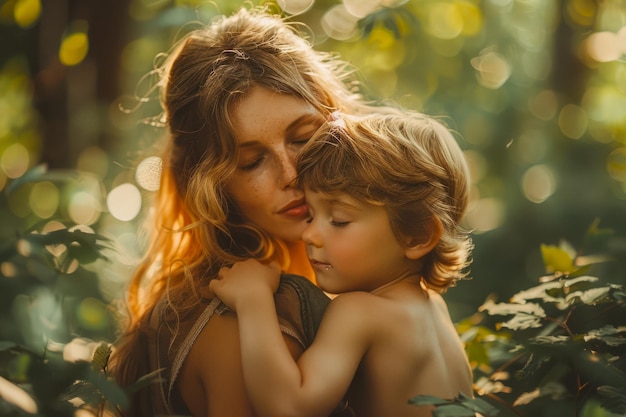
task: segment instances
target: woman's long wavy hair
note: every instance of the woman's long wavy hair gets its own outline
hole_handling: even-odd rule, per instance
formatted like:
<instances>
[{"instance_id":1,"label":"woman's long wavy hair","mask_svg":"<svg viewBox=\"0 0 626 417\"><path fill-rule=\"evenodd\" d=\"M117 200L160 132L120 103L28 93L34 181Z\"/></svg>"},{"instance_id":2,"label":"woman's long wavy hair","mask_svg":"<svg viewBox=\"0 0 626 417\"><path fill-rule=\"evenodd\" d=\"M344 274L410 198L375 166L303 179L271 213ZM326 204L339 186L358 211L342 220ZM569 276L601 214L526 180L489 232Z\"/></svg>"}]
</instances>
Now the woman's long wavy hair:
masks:
<instances>
[{"instance_id":1,"label":"woman's long wavy hair","mask_svg":"<svg viewBox=\"0 0 626 417\"><path fill-rule=\"evenodd\" d=\"M147 367L140 363L146 352L139 352L139 336L146 317L159 300L166 298L173 323L184 320L204 302L208 281L215 277L221 266L249 257L278 260L285 268L290 261L285 244L239 217L223 186L237 165L237 149L231 112L235 104L244 98L252 86L259 85L276 92L292 95L310 103L324 115L336 109L357 109L362 103L349 82L352 72L348 65L331 55L315 51L304 37L281 17L267 14L260 8L242 9L236 13L213 22L205 28L195 30L181 39L160 69L160 99L168 132L168 141L162 153L162 172L159 191L155 194L149 230L150 238L146 255L133 276L128 292L129 326L121 338L111 363L118 382L123 386L133 383Z\"/></svg>"},{"instance_id":2,"label":"woman's long wavy hair","mask_svg":"<svg viewBox=\"0 0 626 417\"><path fill-rule=\"evenodd\" d=\"M470 184L468 167L462 151L451 132L440 121L422 114L390 109L388 112L361 116L335 115L321 127L300 153L296 162L298 186L325 193L344 193L360 201L383 206L388 213L392 230L399 241L420 243L431 230L432 222L438 219L443 227L442 237L432 251L422 258L421 274L423 284L438 292L443 292L458 280L466 276L472 247L469 235L460 225L468 205Z\"/></svg>"}]
</instances>

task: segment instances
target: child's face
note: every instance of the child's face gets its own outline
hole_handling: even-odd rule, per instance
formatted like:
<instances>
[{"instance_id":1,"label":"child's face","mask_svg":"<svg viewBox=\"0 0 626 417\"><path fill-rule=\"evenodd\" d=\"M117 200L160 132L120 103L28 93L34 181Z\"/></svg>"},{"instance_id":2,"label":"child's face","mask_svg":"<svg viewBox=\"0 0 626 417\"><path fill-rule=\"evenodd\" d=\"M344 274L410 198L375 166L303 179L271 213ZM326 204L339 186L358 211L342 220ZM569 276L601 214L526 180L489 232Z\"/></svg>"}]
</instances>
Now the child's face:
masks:
<instances>
[{"instance_id":1,"label":"child's face","mask_svg":"<svg viewBox=\"0 0 626 417\"><path fill-rule=\"evenodd\" d=\"M405 257L405 248L396 238L391 228L388 215L384 207L360 202L343 193L330 195L306 190L305 194L309 212L312 217L302 236L307 246L307 254L315 271L317 284L325 291L336 294L351 291L372 291L392 280L412 272L413 261Z\"/></svg>"}]
</instances>

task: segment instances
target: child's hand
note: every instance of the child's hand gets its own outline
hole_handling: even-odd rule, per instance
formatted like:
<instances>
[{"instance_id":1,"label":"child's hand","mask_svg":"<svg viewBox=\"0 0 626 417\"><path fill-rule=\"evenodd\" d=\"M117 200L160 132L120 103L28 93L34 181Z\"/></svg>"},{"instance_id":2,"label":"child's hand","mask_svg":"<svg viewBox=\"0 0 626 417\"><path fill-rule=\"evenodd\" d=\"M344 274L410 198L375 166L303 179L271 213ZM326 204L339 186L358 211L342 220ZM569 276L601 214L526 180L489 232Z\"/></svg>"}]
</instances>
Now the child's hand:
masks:
<instances>
[{"instance_id":1,"label":"child's hand","mask_svg":"<svg viewBox=\"0 0 626 417\"><path fill-rule=\"evenodd\" d=\"M278 287L280 279L280 268L274 263L267 265L263 264L256 260L252 259L237 263L230 267L225 267L221 268L217 278L212 280L209 284L209 289L213 292L232 310L237 311L237 303L246 303L260 297L268 296L272 297Z\"/></svg>"}]
</instances>

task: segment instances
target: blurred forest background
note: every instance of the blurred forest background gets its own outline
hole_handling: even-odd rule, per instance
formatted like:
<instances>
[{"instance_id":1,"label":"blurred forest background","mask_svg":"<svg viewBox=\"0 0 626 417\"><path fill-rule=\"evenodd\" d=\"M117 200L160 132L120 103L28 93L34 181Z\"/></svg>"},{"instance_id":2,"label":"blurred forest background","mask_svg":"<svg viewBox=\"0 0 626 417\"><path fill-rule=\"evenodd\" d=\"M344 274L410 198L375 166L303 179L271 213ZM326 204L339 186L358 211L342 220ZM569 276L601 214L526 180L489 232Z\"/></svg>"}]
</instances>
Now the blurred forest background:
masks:
<instances>
[{"instance_id":1,"label":"blurred forest background","mask_svg":"<svg viewBox=\"0 0 626 417\"><path fill-rule=\"evenodd\" d=\"M559 245L579 255L604 255L611 260L595 265L594 273L609 283L626 284L626 0L283 0L260 2L296 22L304 22L317 49L336 52L358 69L366 94L375 100L390 101L433 115L443 116L457 133L472 168L472 204L466 222L473 231L475 249L470 281L460 283L446 294L455 321L471 315L490 297L506 299L547 273L540 244ZM19 271L14 256L23 258L23 270L45 283L51 281L38 264L27 260L37 242L23 238L32 231L42 234L66 229L94 232L110 240L81 242L88 250L77 251L56 241L39 241L56 260L65 290L72 290L62 300L36 287L43 300L36 305L16 296L18 284L2 284L14 292L0 295L0 330L9 335L27 327L36 345L42 325L50 338L65 344L77 336L112 341L117 331L116 316L125 285L143 250L139 228L151 194L158 186L159 162L151 152L153 143L165 132L143 121L159 114L156 94L149 89L155 81L150 72L180 35L220 14L229 14L245 2L232 0L0 0L0 240L4 246L0 274L14 283ZM72 322L72 331L57 323ZM138 97L148 98L139 107Z\"/></svg>"}]
</instances>

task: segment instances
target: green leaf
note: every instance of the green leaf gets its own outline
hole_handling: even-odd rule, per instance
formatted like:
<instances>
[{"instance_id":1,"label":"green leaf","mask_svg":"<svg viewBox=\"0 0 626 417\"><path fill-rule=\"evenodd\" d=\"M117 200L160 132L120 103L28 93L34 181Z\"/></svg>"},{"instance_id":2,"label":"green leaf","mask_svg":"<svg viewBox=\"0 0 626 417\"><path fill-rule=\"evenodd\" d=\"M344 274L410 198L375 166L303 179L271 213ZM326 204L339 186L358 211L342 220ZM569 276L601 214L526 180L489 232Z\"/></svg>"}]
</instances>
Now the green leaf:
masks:
<instances>
[{"instance_id":1,"label":"green leaf","mask_svg":"<svg viewBox=\"0 0 626 417\"><path fill-rule=\"evenodd\" d=\"M623 387L619 388L606 385L597 387L597 392L601 398L601 405L607 410L613 413L625 415L626 413L626 389Z\"/></svg>"},{"instance_id":2,"label":"green leaf","mask_svg":"<svg viewBox=\"0 0 626 417\"><path fill-rule=\"evenodd\" d=\"M546 271L550 273L555 272L570 273L579 269L575 266L573 257L565 249L551 245L541 244L541 251L544 263L546 267Z\"/></svg>"},{"instance_id":3,"label":"green leaf","mask_svg":"<svg viewBox=\"0 0 626 417\"><path fill-rule=\"evenodd\" d=\"M503 323L501 323L501 326L514 330L518 330L541 327L542 322L541 319L546 317L546 314L544 310L539 304L533 303L520 304L508 303L496 303L492 300L487 300L483 305L479 307L479 311L486 311L491 315L514 315L514 317Z\"/></svg>"},{"instance_id":4,"label":"green leaf","mask_svg":"<svg viewBox=\"0 0 626 417\"><path fill-rule=\"evenodd\" d=\"M499 410L490 404L486 401L480 398L471 398L467 397L463 394L460 394L464 397L463 401L463 405L468 408L480 414L485 417L490 417L499 415Z\"/></svg>"},{"instance_id":5,"label":"green leaf","mask_svg":"<svg viewBox=\"0 0 626 417\"><path fill-rule=\"evenodd\" d=\"M562 397L567 394L567 390L561 383L551 382L539 387L532 391L523 393L514 401L513 405L514 407L527 404L539 398L544 397L549 397L553 399L563 398Z\"/></svg>"},{"instance_id":6,"label":"green leaf","mask_svg":"<svg viewBox=\"0 0 626 417\"><path fill-rule=\"evenodd\" d=\"M62 170L58 169L50 171L47 170L47 166L45 164L41 164L34 167L28 171L22 176L12 181L7 188L8 193L13 192L24 184L45 181L49 181L55 183L60 183L76 181L80 179L81 175L79 171L75 170Z\"/></svg>"},{"instance_id":7,"label":"green leaf","mask_svg":"<svg viewBox=\"0 0 626 417\"><path fill-rule=\"evenodd\" d=\"M542 326L542 322L539 317L522 314L517 314L516 316L509 320L500 324L502 327L517 331L531 328L538 328Z\"/></svg>"},{"instance_id":8,"label":"green leaf","mask_svg":"<svg viewBox=\"0 0 626 417\"><path fill-rule=\"evenodd\" d=\"M414 397L409 400L409 404L417 406L428 405L437 405L448 404L450 401L435 396L425 395L419 395Z\"/></svg>"},{"instance_id":9,"label":"green leaf","mask_svg":"<svg viewBox=\"0 0 626 417\"><path fill-rule=\"evenodd\" d=\"M447 405L443 405L438 407L434 410L432 412L433 417L475 417L475 412L472 410L460 405L454 404L449 404Z\"/></svg>"},{"instance_id":10,"label":"green leaf","mask_svg":"<svg viewBox=\"0 0 626 417\"><path fill-rule=\"evenodd\" d=\"M112 352L112 346L108 343L102 342L96 349L93 354L92 363L94 369L99 370L103 370L107 367L110 356Z\"/></svg>"},{"instance_id":11,"label":"green leaf","mask_svg":"<svg viewBox=\"0 0 626 417\"><path fill-rule=\"evenodd\" d=\"M533 303L520 304L512 303L496 303L492 300L487 300L483 305L479 307L479 311L486 311L491 315L505 315L520 314L531 315L542 318L547 316L544 310L539 304Z\"/></svg>"}]
</instances>

